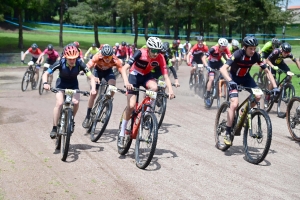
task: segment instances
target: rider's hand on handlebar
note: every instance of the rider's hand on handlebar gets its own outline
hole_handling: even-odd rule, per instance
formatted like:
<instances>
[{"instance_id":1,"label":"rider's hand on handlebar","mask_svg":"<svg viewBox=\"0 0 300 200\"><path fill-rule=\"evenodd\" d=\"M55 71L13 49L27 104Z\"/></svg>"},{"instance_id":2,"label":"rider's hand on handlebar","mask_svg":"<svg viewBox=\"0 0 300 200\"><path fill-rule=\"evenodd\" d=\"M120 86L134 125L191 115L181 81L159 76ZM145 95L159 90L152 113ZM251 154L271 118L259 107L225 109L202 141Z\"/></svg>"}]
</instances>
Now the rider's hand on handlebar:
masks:
<instances>
[{"instance_id":1,"label":"rider's hand on handlebar","mask_svg":"<svg viewBox=\"0 0 300 200\"><path fill-rule=\"evenodd\" d=\"M189 63L187 63L188 66L192 66L191 65L190 61Z\"/></svg>"},{"instance_id":2,"label":"rider's hand on handlebar","mask_svg":"<svg viewBox=\"0 0 300 200\"><path fill-rule=\"evenodd\" d=\"M237 83L236 83L232 80L228 82L229 86L229 90L231 91L232 90L237 90Z\"/></svg>"},{"instance_id":3,"label":"rider's hand on handlebar","mask_svg":"<svg viewBox=\"0 0 300 200\"><path fill-rule=\"evenodd\" d=\"M273 69L276 71L279 69L278 66L273 66Z\"/></svg>"},{"instance_id":4,"label":"rider's hand on handlebar","mask_svg":"<svg viewBox=\"0 0 300 200\"><path fill-rule=\"evenodd\" d=\"M129 83L124 83L125 86L127 90L132 90L133 89L133 85Z\"/></svg>"},{"instance_id":5,"label":"rider's hand on handlebar","mask_svg":"<svg viewBox=\"0 0 300 200\"><path fill-rule=\"evenodd\" d=\"M98 77L94 77L95 82L98 84L100 84L100 79Z\"/></svg>"},{"instance_id":6,"label":"rider's hand on handlebar","mask_svg":"<svg viewBox=\"0 0 300 200\"><path fill-rule=\"evenodd\" d=\"M173 92L171 93L169 93L169 99L171 99L175 98L175 96Z\"/></svg>"},{"instance_id":7,"label":"rider's hand on handlebar","mask_svg":"<svg viewBox=\"0 0 300 200\"><path fill-rule=\"evenodd\" d=\"M96 94L96 90L91 90L90 93L90 95L95 95Z\"/></svg>"},{"instance_id":8,"label":"rider's hand on handlebar","mask_svg":"<svg viewBox=\"0 0 300 200\"><path fill-rule=\"evenodd\" d=\"M50 85L48 83L44 83L43 86L44 89L46 90L50 90Z\"/></svg>"},{"instance_id":9,"label":"rider's hand on handlebar","mask_svg":"<svg viewBox=\"0 0 300 200\"><path fill-rule=\"evenodd\" d=\"M276 95L281 91L276 87L272 90L272 92L275 96Z\"/></svg>"},{"instance_id":10,"label":"rider's hand on handlebar","mask_svg":"<svg viewBox=\"0 0 300 200\"><path fill-rule=\"evenodd\" d=\"M180 87L180 85L177 79L176 79L174 84L175 84L176 89L178 87Z\"/></svg>"}]
</instances>

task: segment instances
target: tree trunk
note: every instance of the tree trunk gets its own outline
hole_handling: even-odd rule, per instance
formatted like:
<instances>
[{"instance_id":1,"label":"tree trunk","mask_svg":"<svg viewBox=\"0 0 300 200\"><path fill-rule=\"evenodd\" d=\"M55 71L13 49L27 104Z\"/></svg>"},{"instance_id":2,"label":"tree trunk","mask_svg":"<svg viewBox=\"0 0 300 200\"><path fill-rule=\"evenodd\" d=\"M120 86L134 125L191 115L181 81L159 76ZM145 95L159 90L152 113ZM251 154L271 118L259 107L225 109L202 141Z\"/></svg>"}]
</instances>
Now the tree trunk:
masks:
<instances>
[{"instance_id":1,"label":"tree trunk","mask_svg":"<svg viewBox=\"0 0 300 200\"><path fill-rule=\"evenodd\" d=\"M226 37L226 25L225 18L223 17L221 22L222 24L221 23L222 27L222 37Z\"/></svg>"},{"instance_id":2,"label":"tree trunk","mask_svg":"<svg viewBox=\"0 0 300 200\"><path fill-rule=\"evenodd\" d=\"M201 36L204 36L204 29L203 20L199 20L199 32Z\"/></svg>"},{"instance_id":3,"label":"tree trunk","mask_svg":"<svg viewBox=\"0 0 300 200\"><path fill-rule=\"evenodd\" d=\"M170 33L170 27L168 19L165 19L164 21L164 25L165 31L164 29L165 35L168 35L169 37Z\"/></svg>"},{"instance_id":4,"label":"tree trunk","mask_svg":"<svg viewBox=\"0 0 300 200\"><path fill-rule=\"evenodd\" d=\"M179 32L179 30L177 18L174 20L174 39L180 39L178 38Z\"/></svg>"},{"instance_id":5,"label":"tree trunk","mask_svg":"<svg viewBox=\"0 0 300 200\"><path fill-rule=\"evenodd\" d=\"M98 23L96 22L94 22L94 37L95 45L96 43L97 47L100 47L100 43L98 37Z\"/></svg>"},{"instance_id":6,"label":"tree trunk","mask_svg":"<svg viewBox=\"0 0 300 200\"><path fill-rule=\"evenodd\" d=\"M60 7L60 13L59 17L60 25L59 40L59 46L62 47L63 47L63 14L64 4L64 0L61 0Z\"/></svg>"},{"instance_id":7,"label":"tree trunk","mask_svg":"<svg viewBox=\"0 0 300 200\"><path fill-rule=\"evenodd\" d=\"M112 32L115 33L116 33L116 21L117 13L114 11L112 14L112 28L113 26Z\"/></svg>"},{"instance_id":8,"label":"tree trunk","mask_svg":"<svg viewBox=\"0 0 300 200\"><path fill-rule=\"evenodd\" d=\"M146 14L143 19L144 29L144 35L146 42L148 38L148 27L149 17L148 16L150 15Z\"/></svg>"},{"instance_id":9,"label":"tree trunk","mask_svg":"<svg viewBox=\"0 0 300 200\"><path fill-rule=\"evenodd\" d=\"M232 42L232 23L230 23L229 26L228 34L230 39L229 38L229 42Z\"/></svg>"},{"instance_id":10,"label":"tree trunk","mask_svg":"<svg viewBox=\"0 0 300 200\"><path fill-rule=\"evenodd\" d=\"M20 9L17 9L19 22L19 38L18 47L19 49L23 49L23 27L22 29L23 21L22 8L18 8Z\"/></svg>"},{"instance_id":11,"label":"tree trunk","mask_svg":"<svg viewBox=\"0 0 300 200\"><path fill-rule=\"evenodd\" d=\"M187 35L186 40L189 41L190 41L191 26L192 19L190 14L188 17L187 29L186 34Z\"/></svg>"},{"instance_id":12,"label":"tree trunk","mask_svg":"<svg viewBox=\"0 0 300 200\"><path fill-rule=\"evenodd\" d=\"M134 28L134 34L135 32L134 43L135 47L137 47L138 33L138 20L137 13L135 10L133 14Z\"/></svg>"},{"instance_id":13,"label":"tree trunk","mask_svg":"<svg viewBox=\"0 0 300 200\"><path fill-rule=\"evenodd\" d=\"M122 18L122 33L126 33L126 30L127 22L126 18Z\"/></svg>"}]
</instances>

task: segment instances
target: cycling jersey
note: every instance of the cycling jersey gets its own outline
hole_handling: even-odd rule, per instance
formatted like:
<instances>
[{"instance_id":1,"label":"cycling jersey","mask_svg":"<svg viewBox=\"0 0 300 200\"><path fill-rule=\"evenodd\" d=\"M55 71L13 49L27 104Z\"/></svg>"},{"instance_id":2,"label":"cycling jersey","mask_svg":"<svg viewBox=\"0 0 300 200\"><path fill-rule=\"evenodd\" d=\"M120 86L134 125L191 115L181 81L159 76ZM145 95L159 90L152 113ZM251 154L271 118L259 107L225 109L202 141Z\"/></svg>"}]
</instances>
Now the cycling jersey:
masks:
<instances>
[{"instance_id":1,"label":"cycling jersey","mask_svg":"<svg viewBox=\"0 0 300 200\"><path fill-rule=\"evenodd\" d=\"M94 67L99 70L107 70L113 67L114 66L116 66L119 71L120 72L121 72L122 66L122 64L120 60L114 54L113 56L109 63L106 63L103 59L103 55L101 53L97 53L97 54L93 56L93 57L88 63L88 65Z\"/></svg>"},{"instance_id":2,"label":"cycling jersey","mask_svg":"<svg viewBox=\"0 0 300 200\"><path fill-rule=\"evenodd\" d=\"M38 48L36 48L35 52L33 51L31 47L24 53L27 54L29 53L33 58L38 59L39 55L42 53L40 49Z\"/></svg>"},{"instance_id":3,"label":"cycling jersey","mask_svg":"<svg viewBox=\"0 0 300 200\"><path fill-rule=\"evenodd\" d=\"M87 52L86 52L84 57L87 57L89 53L93 55L94 55L99 52L99 49L96 47L92 48L94 47L90 47Z\"/></svg>"},{"instance_id":4,"label":"cycling jersey","mask_svg":"<svg viewBox=\"0 0 300 200\"><path fill-rule=\"evenodd\" d=\"M274 65L278 65L282 63L283 61L283 59L288 58L292 59L295 63L296 61L296 60L292 53L291 53L285 57L283 57L282 52L282 50L277 48L275 49L274 49L272 53L268 56L268 60Z\"/></svg>"},{"instance_id":5,"label":"cycling jersey","mask_svg":"<svg viewBox=\"0 0 300 200\"><path fill-rule=\"evenodd\" d=\"M192 53L192 61L190 62L196 62L198 64L202 64L202 60L201 59L204 54L204 53L208 53L208 47L206 45L202 45L202 47L198 47L200 46L197 44L196 44L191 48L190 53Z\"/></svg>"},{"instance_id":6,"label":"cycling jersey","mask_svg":"<svg viewBox=\"0 0 300 200\"><path fill-rule=\"evenodd\" d=\"M129 59L128 63L131 67L130 69L130 73L134 74L138 73L142 75L145 75L151 72L152 69L159 66L161 71L163 75L167 74L166 63L166 62L163 55L162 54L158 54L156 58L150 58L149 55L148 49L143 48L138 50L134 53L134 55Z\"/></svg>"},{"instance_id":7,"label":"cycling jersey","mask_svg":"<svg viewBox=\"0 0 300 200\"><path fill-rule=\"evenodd\" d=\"M128 51L126 46L120 46L117 48L115 48L115 55L118 57L126 57L128 55Z\"/></svg>"},{"instance_id":8,"label":"cycling jersey","mask_svg":"<svg viewBox=\"0 0 300 200\"><path fill-rule=\"evenodd\" d=\"M234 53L226 62L227 65L231 66L230 71L231 75L234 76L242 77L247 75L253 65L254 64L256 63L263 69L267 68L265 67L267 66L263 63L261 58L259 54L256 51L252 57L247 56L245 51L244 49L240 49L234 52Z\"/></svg>"},{"instance_id":9,"label":"cycling jersey","mask_svg":"<svg viewBox=\"0 0 300 200\"><path fill-rule=\"evenodd\" d=\"M184 46L185 52L189 52L191 48L191 44L189 43L185 43Z\"/></svg>"},{"instance_id":10,"label":"cycling jersey","mask_svg":"<svg viewBox=\"0 0 300 200\"><path fill-rule=\"evenodd\" d=\"M229 49L231 53L232 54L240 48L238 48L234 49L233 46L229 46Z\"/></svg>"},{"instance_id":11,"label":"cycling jersey","mask_svg":"<svg viewBox=\"0 0 300 200\"><path fill-rule=\"evenodd\" d=\"M173 48L173 44L170 44L169 48L171 52L171 55L174 55L175 57L179 57L180 50L178 46L174 47Z\"/></svg>"},{"instance_id":12,"label":"cycling jersey","mask_svg":"<svg viewBox=\"0 0 300 200\"><path fill-rule=\"evenodd\" d=\"M51 53L49 53L48 49L46 49L43 51L43 55L44 54L48 55L48 59L51 60L56 60L59 56L58 52L54 50L53 49Z\"/></svg>"},{"instance_id":13,"label":"cycling jersey","mask_svg":"<svg viewBox=\"0 0 300 200\"><path fill-rule=\"evenodd\" d=\"M227 58L231 57L231 54L227 46L223 51L222 51L219 46L220 45L215 45L217 46L214 46L210 48L208 54L207 52L208 59L211 63L212 62L220 61L222 56L226 54L229 57Z\"/></svg>"},{"instance_id":14,"label":"cycling jersey","mask_svg":"<svg viewBox=\"0 0 300 200\"><path fill-rule=\"evenodd\" d=\"M272 45L272 41L270 41L266 43L265 44L261 50L261 52L262 52L270 54L273 50Z\"/></svg>"}]
</instances>

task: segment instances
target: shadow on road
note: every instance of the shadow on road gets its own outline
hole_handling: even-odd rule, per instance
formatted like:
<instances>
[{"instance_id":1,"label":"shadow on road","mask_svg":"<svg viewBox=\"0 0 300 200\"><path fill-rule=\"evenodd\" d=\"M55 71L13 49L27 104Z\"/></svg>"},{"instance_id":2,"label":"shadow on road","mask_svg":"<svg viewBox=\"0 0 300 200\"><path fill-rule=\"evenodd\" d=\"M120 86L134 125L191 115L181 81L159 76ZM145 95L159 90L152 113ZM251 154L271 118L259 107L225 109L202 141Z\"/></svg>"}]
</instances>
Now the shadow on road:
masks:
<instances>
[{"instance_id":1,"label":"shadow on road","mask_svg":"<svg viewBox=\"0 0 300 200\"><path fill-rule=\"evenodd\" d=\"M300 146L300 142L295 140L290 136L284 136L294 142Z\"/></svg>"},{"instance_id":2,"label":"shadow on road","mask_svg":"<svg viewBox=\"0 0 300 200\"><path fill-rule=\"evenodd\" d=\"M118 139L117 138L118 129L106 129L103 133L102 135L97 142L94 143L109 143L114 142ZM84 135L90 138L90 133L85 133Z\"/></svg>"},{"instance_id":3,"label":"shadow on road","mask_svg":"<svg viewBox=\"0 0 300 200\"><path fill-rule=\"evenodd\" d=\"M181 126L177 124L173 124L163 123L162 124L159 130L158 131L159 134L165 134L169 132L168 128L176 128L181 127Z\"/></svg>"}]
</instances>

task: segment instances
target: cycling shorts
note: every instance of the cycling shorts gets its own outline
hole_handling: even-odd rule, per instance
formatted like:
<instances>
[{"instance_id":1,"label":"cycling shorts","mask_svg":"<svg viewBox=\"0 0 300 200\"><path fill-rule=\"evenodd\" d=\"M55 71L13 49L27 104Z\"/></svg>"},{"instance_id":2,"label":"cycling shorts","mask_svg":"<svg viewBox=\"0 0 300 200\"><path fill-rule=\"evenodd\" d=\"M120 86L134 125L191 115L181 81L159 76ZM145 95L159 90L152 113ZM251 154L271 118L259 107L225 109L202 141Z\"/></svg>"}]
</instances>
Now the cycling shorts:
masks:
<instances>
[{"instance_id":1,"label":"cycling shorts","mask_svg":"<svg viewBox=\"0 0 300 200\"><path fill-rule=\"evenodd\" d=\"M59 76L56 81L56 88L65 89L79 89L78 82L77 78L76 80L70 80L72 81L66 80L62 80Z\"/></svg>"},{"instance_id":2,"label":"cycling shorts","mask_svg":"<svg viewBox=\"0 0 300 200\"><path fill-rule=\"evenodd\" d=\"M231 77L234 82L238 84L236 85L241 85L245 87L253 88L257 88L257 85L254 80L250 75L249 72L247 75L242 77L236 76L231 74ZM238 93L232 94L230 94L230 98L234 97L238 97ZM252 90L249 90L247 89L248 92L252 93Z\"/></svg>"},{"instance_id":3,"label":"cycling shorts","mask_svg":"<svg viewBox=\"0 0 300 200\"><path fill-rule=\"evenodd\" d=\"M133 85L134 87L139 88L140 86L144 86L142 87L147 88L147 85L148 81L152 80L154 81L153 73L149 72L151 73L145 74L147 75L142 75L138 73L135 75L131 73L129 75L129 83ZM128 91L128 94L137 94L137 92L135 91Z\"/></svg>"},{"instance_id":4,"label":"cycling shorts","mask_svg":"<svg viewBox=\"0 0 300 200\"><path fill-rule=\"evenodd\" d=\"M112 79L115 80L116 80L115 76L113 72L112 68L110 68L106 70L100 70L95 68L93 73L95 77L99 78L100 82L101 81L103 77L106 81L107 82ZM99 86L99 84L96 85L96 90L98 90Z\"/></svg>"},{"instance_id":5,"label":"cycling shorts","mask_svg":"<svg viewBox=\"0 0 300 200\"><path fill-rule=\"evenodd\" d=\"M219 70L223 65L223 63L221 60L219 61L214 62L208 61L208 65L210 68Z\"/></svg>"},{"instance_id":6,"label":"cycling shorts","mask_svg":"<svg viewBox=\"0 0 300 200\"><path fill-rule=\"evenodd\" d=\"M280 69L286 72L289 71L290 71L290 69L285 62L282 61L279 65L277 65L279 69ZM275 71L272 67L271 69L271 73L272 73L275 78L276 76L276 69Z\"/></svg>"}]
</instances>

